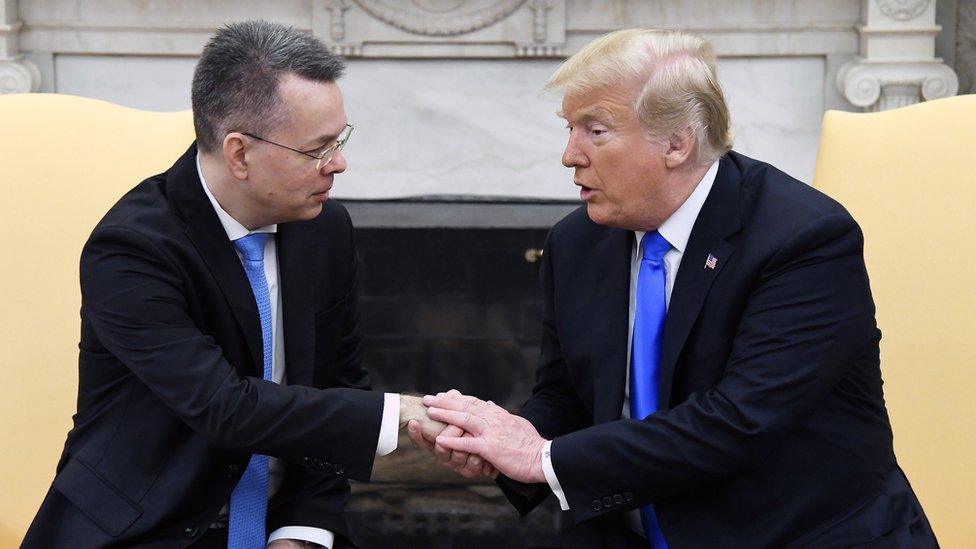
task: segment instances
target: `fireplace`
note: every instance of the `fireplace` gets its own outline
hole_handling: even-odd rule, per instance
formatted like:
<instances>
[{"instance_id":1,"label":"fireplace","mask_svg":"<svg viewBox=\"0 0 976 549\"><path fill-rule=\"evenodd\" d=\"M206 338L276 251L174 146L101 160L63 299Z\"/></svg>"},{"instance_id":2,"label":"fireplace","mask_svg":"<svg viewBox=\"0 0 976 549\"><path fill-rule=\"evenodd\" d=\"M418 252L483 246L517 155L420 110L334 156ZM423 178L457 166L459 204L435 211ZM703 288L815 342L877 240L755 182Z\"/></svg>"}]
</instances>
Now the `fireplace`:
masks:
<instances>
[{"instance_id":1,"label":"fireplace","mask_svg":"<svg viewBox=\"0 0 976 549\"><path fill-rule=\"evenodd\" d=\"M578 204L574 202L452 197L441 196L389 201L345 201L356 227L366 348L364 360L377 391L432 393L453 388L493 401L513 411L530 395L538 354L542 305L538 280L539 259L549 227ZM377 460L371 484L354 484L348 517L367 547L509 547L516 548L555 531L559 525L558 505L553 498L522 520L492 482L467 480L435 464L430 454L414 449L403 435L396 453Z\"/></svg>"}]
</instances>

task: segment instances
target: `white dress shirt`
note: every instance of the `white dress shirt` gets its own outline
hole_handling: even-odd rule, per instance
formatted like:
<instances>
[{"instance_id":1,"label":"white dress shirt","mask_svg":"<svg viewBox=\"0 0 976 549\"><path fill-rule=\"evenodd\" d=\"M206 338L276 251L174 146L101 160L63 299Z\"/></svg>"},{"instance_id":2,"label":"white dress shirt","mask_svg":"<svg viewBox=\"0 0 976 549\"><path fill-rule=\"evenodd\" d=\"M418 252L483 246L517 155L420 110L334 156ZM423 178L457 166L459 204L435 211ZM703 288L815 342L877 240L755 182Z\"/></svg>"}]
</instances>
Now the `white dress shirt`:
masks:
<instances>
[{"instance_id":1,"label":"white dress shirt","mask_svg":"<svg viewBox=\"0 0 976 549\"><path fill-rule=\"evenodd\" d=\"M250 231L226 212L213 195L206 182L201 168L198 154L196 160L197 170L203 189L211 203L230 241L236 240L252 233L270 233L272 236L266 240L264 252L264 268L268 286L272 316L272 380L279 384L286 384L282 318L275 233L278 225L273 224ZM381 427L377 444L376 455L381 456L391 453L397 446L399 414L399 394L385 393ZM334 534L329 530L303 526L286 526L278 529L271 533L268 543L280 539L296 539L316 543L330 549L334 542ZM280 460L269 456L269 500L277 493L283 481L284 467ZM226 505L220 514L221 518L227 516L228 508Z\"/></svg>"},{"instance_id":2,"label":"white dress shirt","mask_svg":"<svg viewBox=\"0 0 976 549\"><path fill-rule=\"evenodd\" d=\"M669 305L672 291L682 257L692 230L702 207L711 189L717 174L719 162L715 161L707 171L692 193L686 200L657 230L671 245L671 249L663 256L666 278L666 304ZM622 417L629 418L629 366L632 344L637 282L640 269L641 256L639 244L645 233L644 231L635 231L634 243L632 247L630 276L628 340L627 350L628 364L625 381L625 394ZM550 449L552 441L547 441L542 450L542 463L544 475L551 489L558 499L562 510L569 510L569 506L553 467ZM639 514L635 511L638 527L640 523Z\"/></svg>"}]
</instances>

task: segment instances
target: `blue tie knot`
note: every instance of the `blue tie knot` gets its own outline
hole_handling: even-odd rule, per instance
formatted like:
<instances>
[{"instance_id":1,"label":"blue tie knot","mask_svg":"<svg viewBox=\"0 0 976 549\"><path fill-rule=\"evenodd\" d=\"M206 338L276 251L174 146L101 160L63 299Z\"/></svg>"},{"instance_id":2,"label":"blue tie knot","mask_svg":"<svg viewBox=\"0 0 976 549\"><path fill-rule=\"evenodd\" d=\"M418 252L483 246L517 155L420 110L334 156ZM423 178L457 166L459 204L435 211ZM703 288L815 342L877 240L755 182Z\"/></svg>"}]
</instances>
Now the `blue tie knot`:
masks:
<instances>
[{"instance_id":1,"label":"blue tie knot","mask_svg":"<svg viewBox=\"0 0 976 549\"><path fill-rule=\"evenodd\" d=\"M268 233L251 233L233 242L235 247L246 261L253 262L263 262L264 254L264 248L268 237Z\"/></svg>"},{"instance_id":2,"label":"blue tie knot","mask_svg":"<svg viewBox=\"0 0 976 549\"><path fill-rule=\"evenodd\" d=\"M641 241L642 255L642 259L656 262L660 262L664 256L671 248L670 243L657 231L652 231L645 234Z\"/></svg>"}]
</instances>

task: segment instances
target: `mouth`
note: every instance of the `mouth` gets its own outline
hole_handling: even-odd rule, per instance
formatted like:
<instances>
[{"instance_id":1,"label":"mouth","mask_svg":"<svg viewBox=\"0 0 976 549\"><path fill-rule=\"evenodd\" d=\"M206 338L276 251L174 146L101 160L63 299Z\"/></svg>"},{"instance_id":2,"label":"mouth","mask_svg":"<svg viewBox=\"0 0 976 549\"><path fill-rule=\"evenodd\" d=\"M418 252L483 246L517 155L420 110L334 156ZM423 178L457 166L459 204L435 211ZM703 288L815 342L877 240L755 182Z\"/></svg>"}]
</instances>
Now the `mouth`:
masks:
<instances>
[{"instance_id":1,"label":"mouth","mask_svg":"<svg viewBox=\"0 0 976 549\"><path fill-rule=\"evenodd\" d=\"M323 201L327 200L332 187L330 186L318 192L312 193L311 198Z\"/></svg>"},{"instance_id":2,"label":"mouth","mask_svg":"<svg viewBox=\"0 0 976 549\"><path fill-rule=\"evenodd\" d=\"M581 183L577 181L574 181L574 184L580 187L580 197L582 201L587 201L595 195L597 191L596 190Z\"/></svg>"}]
</instances>

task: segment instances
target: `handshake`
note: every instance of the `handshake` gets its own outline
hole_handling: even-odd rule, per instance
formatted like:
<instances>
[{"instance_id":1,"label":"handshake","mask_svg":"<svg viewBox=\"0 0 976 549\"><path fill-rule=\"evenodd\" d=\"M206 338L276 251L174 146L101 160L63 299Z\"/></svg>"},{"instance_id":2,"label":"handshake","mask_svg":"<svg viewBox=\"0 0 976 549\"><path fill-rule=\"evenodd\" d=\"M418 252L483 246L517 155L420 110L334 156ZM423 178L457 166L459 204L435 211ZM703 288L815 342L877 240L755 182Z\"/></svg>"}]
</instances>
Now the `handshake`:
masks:
<instances>
[{"instance_id":1,"label":"handshake","mask_svg":"<svg viewBox=\"0 0 976 549\"><path fill-rule=\"evenodd\" d=\"M400 428L406 428L413 445L432 452L439 463L469 478L480 476L495 478L500 473L514 480L527 483L545 483L541 453L546 441L526 419L512 414L490 401L486 401L452 390L448 392L421 397L401 394Z\"/></svg>"}]
</instances>

